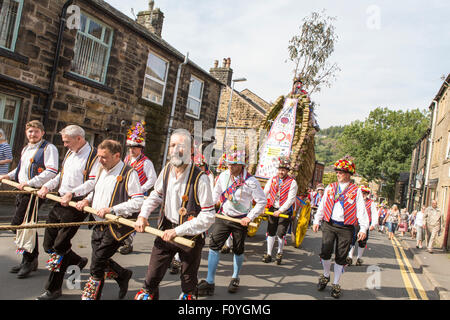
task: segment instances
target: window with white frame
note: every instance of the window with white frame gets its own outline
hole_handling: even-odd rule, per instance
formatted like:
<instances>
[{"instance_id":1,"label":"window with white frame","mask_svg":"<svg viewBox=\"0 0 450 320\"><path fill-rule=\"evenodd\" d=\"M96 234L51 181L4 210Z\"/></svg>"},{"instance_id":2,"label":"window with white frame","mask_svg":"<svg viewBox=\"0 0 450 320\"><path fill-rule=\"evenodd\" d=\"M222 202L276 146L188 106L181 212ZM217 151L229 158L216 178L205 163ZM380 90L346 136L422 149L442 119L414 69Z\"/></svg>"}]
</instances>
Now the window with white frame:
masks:
<instances>
[{"instance_id":1,"label":"window with white frame","mask_svg":"<svg viewBox=\"0 0 450 320\"><path fill-rule=\"evenodd\" d=\"M0 0L0 47L13 51L15 50L15 45L17 38L23 4L23 0Z\"/></svg>"},{"instance_id":2,"label":"window with white frame","mask_svg":"<svg viewBox=\"0 0 450 320\"><path fill-rule=\"evenodd\" d=\"M168 71L169 62L163 59L155 54L150 52L148 56L143 88L142 97L143 98L157 104L162 105L163 103Z\"/></svg>"},{"instance_id":3,"label":"window with white frame","mask_svg":"<svg viewBox=\"0 0 450 320\"><path fill-rule=\"evenodd\" d=\"M202 103L203 89L204 85L203 81L202 81L197 78L193 76L191 76L189 91L187 105L187 109L186 113L193 116L198 118L200 115L201 107Z\"/></svg>"},{"instance_id":4,"label":"window with white frame","mask_svg":"<svg viewBox=\"0 0 450 320\"><path fill-rule=\"evenodd\" d=\"M75 51L74 57L72 62L71 71L85 78L104 84L106 79L107 68L108 66L113 35L113 31L111 28L89 16L84 13L81 13L80 24L80 28L77 33L74 52Z\"/></svg>"},{"instance_id":5,"label":"window with white frame","mask_svg":"<svg viewBox=\"0 0 450 320\"><path fill-rule=\"evenodd\" d=\"M5 133L6 139L11 146L13 145L15 136L17 123L18 119L20 104L20 99L6 95L0 94L0 127Z\"/></svg>"}]
</instances>

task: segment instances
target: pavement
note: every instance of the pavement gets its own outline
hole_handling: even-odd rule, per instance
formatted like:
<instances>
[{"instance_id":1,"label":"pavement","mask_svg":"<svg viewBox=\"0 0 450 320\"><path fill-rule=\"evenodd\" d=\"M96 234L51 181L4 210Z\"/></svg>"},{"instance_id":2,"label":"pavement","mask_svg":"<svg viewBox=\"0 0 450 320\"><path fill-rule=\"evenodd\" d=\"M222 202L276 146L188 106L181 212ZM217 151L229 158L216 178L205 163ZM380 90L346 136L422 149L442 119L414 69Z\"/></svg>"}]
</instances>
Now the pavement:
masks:
<instances>
[{"instance_id":1,"label":"pavement","mask_svg":"<svg viewBox=\"0 0 450 320\"><path fill-rule=\"evenodd\" d=\"M434 288L434 290L441 300L450 300L450 251L444 251L443 249L433 248L433 253L428 253L425 246L422 249L416 248L416 240L411 238L409 234L407 234L403 237L397 235L397 237L405 249L408 249L413 256L414 261L420 266L421 271L426 277Z\"/></svg>"}]
</instances>

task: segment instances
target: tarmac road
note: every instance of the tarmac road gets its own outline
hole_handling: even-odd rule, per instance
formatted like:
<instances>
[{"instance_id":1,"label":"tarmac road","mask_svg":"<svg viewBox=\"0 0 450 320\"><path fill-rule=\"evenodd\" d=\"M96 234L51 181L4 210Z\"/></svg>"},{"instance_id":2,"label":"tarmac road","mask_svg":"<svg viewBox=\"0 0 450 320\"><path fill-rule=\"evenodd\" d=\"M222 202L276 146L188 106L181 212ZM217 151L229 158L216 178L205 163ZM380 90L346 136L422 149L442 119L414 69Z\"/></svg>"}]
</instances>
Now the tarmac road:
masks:
<instances>
[{"instance_id":1,"label":"tarmac road","mask_svg":"<svg viewBox=\"0 0 450 320\"><path fill-rule=\"evenodd\" d=\"M322 268L319 257L321 242L321 231L315 234L309 229L302 245L298 249L289 244L285 248L282 266L277 266L274 262L267 264L260 261L266 250L265 238L266 222L263 222L256 235L247 239L244 265L241 271L241 287L236 294L227 293L227 289L232 273L232 254L222 254L216 277L215 296L199 298L210 300L335 300L330 295L330 285L322 292L317 291L316 286L318 278L322 272ZM340 282L343 292L341 300L398 300L423 299L438 300L437 296L408 251L402 248L400 242L388 240L386 235L373 231L370 235L362 266L347 266ZM43 229L39 229L40 251L38 271L34 272L26 279L17 279L15 275L8 272L11 267L19 262L21 257L16 255L13 241L14 235L9 231L0 231L0 275L0 300L18 299L23 300L33 300L44 291L44 285L49 273L45 267L48 256L42 250ZM133 274L126 299L131 300L143 284L154 239L151 234L138 234L135 239L133 254L125 255L117 254L113 257L119 264L132 270ZM176 300L181 292L179 275L171 275L168 271L160 287L160 299L165 300ZM82 289L89 276L89 263L82 271L79 283L64 283L62 300L79 300ZM91 232L87 227L82 227L73 240L73 249L80 255L90 258L91 252L90 240ZM107 280L103 291L102 300L117 300L118 287L114 280ZM208 250L206 245L202 254L202 260L199 272L199 280L206 279Z\"/></svg>"}]
</instances>

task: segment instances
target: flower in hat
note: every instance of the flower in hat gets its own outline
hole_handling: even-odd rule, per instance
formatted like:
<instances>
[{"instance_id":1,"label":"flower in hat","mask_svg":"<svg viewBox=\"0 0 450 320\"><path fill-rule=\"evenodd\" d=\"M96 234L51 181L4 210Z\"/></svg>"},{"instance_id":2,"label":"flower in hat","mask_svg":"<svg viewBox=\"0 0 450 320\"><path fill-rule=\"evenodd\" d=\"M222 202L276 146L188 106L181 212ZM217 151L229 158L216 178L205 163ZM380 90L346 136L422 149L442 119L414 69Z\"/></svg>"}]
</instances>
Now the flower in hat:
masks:
<instances>
[{"instance_id":1,"label":"flower in hat","mask_svg":"<svg viewBox=\"0 0 450 320\"><path fill-rule=\"evenodd\" d=\"M206 165L207 164L205 158L203 154L199 153L194 156L194 161L195 165L200 166Z\"/></svg>"},{"instance_id":2,"label":"flower in hat","mask_svg":"<svg viewBox=\"0 0 450 320\"><path fill-rule=\"evenodd\" d=\"M230 150L226 155L226 162L229 164L238 164L245 165L246 163L246 155L244 150L238 150L237 146L235 145L233 145L230 149Z\"/></svg>"},{"instance_id":3,"label":"flower in hat","mask_svg":"<svg viewBox=\"0 0 450 320\"><path fill-rule=\"evenodd\" d=\"M345 157L336 161L334 165L334 169L337 171L342 171L347 172L353 175L356 171L356 168L352 158L349 156L345 156Z\"/></svg>"},{"instance_id":4,"label":"flower in hat","mask_svg":"<svg viewBox=\"0 0 450 320\"><path fill-rule=\"evenodd\" d=\"M196 154L194 157L194 164L199 167L203 167L205 168L204 170L209 176L210 172L208 164L205 159L204 155L200 153L201 154Z\"/></svg>"},{"instance_id":5,"label":"flower in hat","mask_svg":"<svg viewBox=\"0 0 450 320\"><path fill-rule=\"evenodd\" d=\"M324 190L325 189L323 184L319 183L316 188L316 190Z\"/></svg>"},{"instance_id":6,"label":"flower in hat","mask_svg":"<svg viewBox=\"0 0 450 320\"><path fill-rule=\"evenodd\" d=\"M134 146L138 146L145 147L145 129L144 127L145 123L144 121L142 122L137 122L134 127L128 130L127 136L127 140L126 144L131 147Z\"/></svg>"},{"instance_id":7,"label":"flower in hat","mask_svg":"<svg viewBox=\"0 0 450 320\"><path fill-rule=\"evenodd\" d=\"M282 156L278 158L278 168L284 168L290 170L291 168L291 162L289 156Z\"/></svg>"},{"instance_id":8,"label":"flower in hat","mask_svg":"<svg viewBox=\"0 0 450 320\"><path fill-rule=\"evenodd\" d=\"M222 172L226 170L227 170L226 158L226 154L224 152L218 162L218 167L216 168L217 172Z\"/></svg>"}]
</instances>

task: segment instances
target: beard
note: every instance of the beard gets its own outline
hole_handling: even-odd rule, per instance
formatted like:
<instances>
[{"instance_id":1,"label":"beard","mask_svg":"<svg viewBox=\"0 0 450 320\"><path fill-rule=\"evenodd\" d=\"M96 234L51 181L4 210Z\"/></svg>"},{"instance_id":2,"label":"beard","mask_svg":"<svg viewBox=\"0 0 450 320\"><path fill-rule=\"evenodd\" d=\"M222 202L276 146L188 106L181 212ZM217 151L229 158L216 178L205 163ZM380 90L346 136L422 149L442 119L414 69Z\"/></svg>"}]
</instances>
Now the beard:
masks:
<instances>
[{"instance_id":1,"label":"beard","mask_svg":"<svg viewBox=\"0 0 450 320\"><path fill-rule=\"evenodd\" d=\"M184 166L182 165L189 163L184 158L182 154L178 154L176 153L170 156L170 163L174 166L178 168L179 167Z\"/></svg>"}]
</instances>

